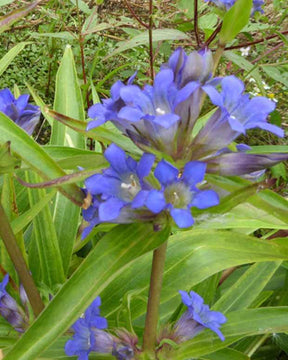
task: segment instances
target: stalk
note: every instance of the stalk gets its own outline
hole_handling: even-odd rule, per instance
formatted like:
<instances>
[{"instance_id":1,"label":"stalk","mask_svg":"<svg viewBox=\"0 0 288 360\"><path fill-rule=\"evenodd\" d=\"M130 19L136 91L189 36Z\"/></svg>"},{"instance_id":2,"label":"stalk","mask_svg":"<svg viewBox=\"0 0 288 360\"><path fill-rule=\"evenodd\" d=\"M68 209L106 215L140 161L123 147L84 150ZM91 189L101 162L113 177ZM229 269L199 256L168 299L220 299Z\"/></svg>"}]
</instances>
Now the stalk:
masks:
<instances>
[{"instance_id":1,"label":"stalk","mask_svg":"<svg viewBox=\"0 0 288 360\"><path fill-rule=\"evenodd\" d=\"M19 276L20 280L23 285L32 308L34 314L36 318L44 308L44 305L41 298L37 288L31 275L21 252L19 248L15 237L11 227L7 216L1 203L0 204L0 235L2 239L8 253L12 261Z\"/></svg>"},{"instance_id":2,"label":"stalk","mask_svg":"<svg viewBox=\"0 0 288 360\"><path fill-rule=\"evenodd\" d=\"M157 329L159 313L160 296L161 292L164 268L165 264L166 252L168 241L167 241L154 251L153 256L150 284L149 295L147 309L147 313L145 322L145 326L143 338L143 351L155 358L155 347L157 336Z\"/></svg>"}]
</instances>

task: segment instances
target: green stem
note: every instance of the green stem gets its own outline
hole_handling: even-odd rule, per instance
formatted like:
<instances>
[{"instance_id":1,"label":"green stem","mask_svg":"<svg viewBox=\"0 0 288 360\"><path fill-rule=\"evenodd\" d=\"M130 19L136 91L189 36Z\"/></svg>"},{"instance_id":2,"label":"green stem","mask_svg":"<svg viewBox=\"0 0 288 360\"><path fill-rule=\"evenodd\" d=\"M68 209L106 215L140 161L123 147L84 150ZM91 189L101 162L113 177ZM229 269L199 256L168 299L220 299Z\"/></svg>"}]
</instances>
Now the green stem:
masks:
<instances>
[{"instance_id":1,"label":"green stem","mask_svg":"<svg viewBox=\"0 0 288 360\"><path fill-rule=\"evenodd\" d=\"M37 288L31 275L21 252L19 248L15 237L11 227L7 216L1 203L0 204L0 235L11 259L19 276L20 280L23 285L33 310L35 317L37 317L44 308L44 305L41 298Z\"/></svg>"},{"instance_id":2,"label":"green stem","mask_svg":"<svg viewBox=\"0 0 288 360\"><path fill-rule=\"evenodd\" d=\"M162 286L163 275L165 263L167 245L167 241L154 251L153 256L151 275L150 284L149 294L145 324L143 339L143 351L155 358L155 347L157 335L157 330L159 311L160 297Z\"/></svg>"}]
</instances>

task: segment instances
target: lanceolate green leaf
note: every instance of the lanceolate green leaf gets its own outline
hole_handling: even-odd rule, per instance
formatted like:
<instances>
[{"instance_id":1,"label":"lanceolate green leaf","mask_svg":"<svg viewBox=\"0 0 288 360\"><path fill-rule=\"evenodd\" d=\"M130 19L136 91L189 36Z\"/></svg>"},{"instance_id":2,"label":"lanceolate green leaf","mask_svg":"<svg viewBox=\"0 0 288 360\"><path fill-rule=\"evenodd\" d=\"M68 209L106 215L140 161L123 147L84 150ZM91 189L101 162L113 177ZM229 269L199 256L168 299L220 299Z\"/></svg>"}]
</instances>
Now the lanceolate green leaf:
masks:
<instances>
[{"instance_id":1,"label":"lanceolate green leaf","mask_svg":"<svg viewBox=\"0 0 288 360\"><path fill-rule=\"evenodd\" d=\"M85 260L61 289L49 305L16 344L6 356L5 360L14 360L16 359L27 360L35 359L41 352L49 347L80 315L101 292L126 268L136 259L145 253L157 247L167 239L171 230L167 228L160 232L153 232L153 225L141 224L135 224L131 225L119 225L101 239Z\"/></svg>"},{"instance_id":2,"label":"lanceolate green leaf","mask_svg":"<svg viewBox=\"0 0 288 360\"><path fill-rule=\"evenodd\" d=\"M163 287L161 297L161 305L160 310L162 318L167 318L174 312L180 302L179 290L187 290L211 276L225 269L235 266L249 263L280 260L288 258L288 247L282 246L270 241L262 241L247 235L231 231L216 231L208 230L194 229L190 231L179 232L171 237L169 241L163 281ZM120 298L131 289L142 289L141 295L148 296L149 272L151 261L150 253L144 257L140 259L130 267L125 270L121 277L109 285L102 295L103 299L107 299L102 306L103 312L113 319L115 314L118 310ZM140 326L143 326L143 316L146 310L144 302L134 300L131 306L131 311L134 319L139 318L136 323ZM141 270L146 268L146 272Z\"/></svg>"},{"instance_id":3,"label":"lanceolate green leaf","mask_svg":"<svg viewBox=\"0 0 288 360\"><path fill-rule=\"evenodd\" d=\"M222 349L214 353L206 355L202 357L201 356L201 360L250 360L250 358L246 355L240 352L233 349L227 348L226 349Z\"/></svg>"},{"instance_id":4,"label":"lanceolate green leaf","mask_svg":"<svg viewBox=\"0 0 288 360\"><path fill-rule=\"evenodd\" d=\"M69 116L81 121L84 121L85 117L81 91L78 83L78 79L73 56L72 50L70 45L67 45L59 68L56 77L56 89L54 105L54 110L67 116ZM66 145L73 147L84 148L85 146L84 138L56 120L53 123L50 145Z\"/></svg>"},{"instance_id":5,"label":"lanceolate green leaf","mask_svg":"<svg viewBox=\"0 0 288 360\"><path fill-rule=\"evenodd\" d=\"M149 43L149 38L148 29L140 34L135 36L131 40L125 41L120 42L118 48L109 54L105 59L107 59L126 50L142 45L148 45ZM190 39L189 38L189 36L185 34L185 33L178 30L172 29L157 29L153 31L153 41L176 40Z\"/></svg>"},{"instance_id":6,"label":"lanceolate green leaf","mask_svg":"<svg viewBox=\"0 0 288 360\"><path fill-rule=\"evenodd\" d=\"M274 274L281 264L281 260L276 262L268 262L258 263L251 266L239 279L234 285L230 287L220 299L213 305L213 309L224 313L242 309L247 308L254 301L270 280Z\"/></svg>"},{"instance_id":7,"label":"lanceolate green leaf","mask_svg":"<svg viewBox=\"0 0 288 360\"><path fill-rule=\"evenodd\" d=\"M252 0L237 0L230 10L224 16L222 28L220 34L220 42L224 45L233 40L249 21L252 5Z\"/></svg>"},{"instance_id":8,"label":"lanceolate green leaf","mask_svg":"<svg viewBox=\"0 0 288 360\"><path fill-rule=\"evenodd\" d=\"M70 45L66 47L56 78L56 89L54 105L54 109L58 112L77 119L83 121L85 118L82 96L79 84L72 50ZM73 246L76 236L79 224L80 208L65 198L59 192L56 196L53 218L58 239L65 273L67 273L72 253ZM52 134L50 143L53 145L63 145L75 148L85 149L85 137L57 121L54 120L52 128Z\"/></svg>"},{"instance_id":9,"label":"lanceolate green leaf","mask_svg":"<svg viewBox=\"0 0 288 360\"><path fill-rule=\"evenodd\" d=\"M223 348L243 337L261 334L269 334L288 331L288 307L268 308L250 309L232 312L227 315L227 321L221 328L226 340L223 343L217 336L217 335L208 330L206 330L198 336L192 340L184 343L175 354L174 359L177 360L187 360L193 358L197 358Z\"/></svg>"},{"instance_id":10,"label":"lanceolate green leaf","mask_svg":"<svg viewBox=\"0 0 288 360\"><path fill-rule=\"evenodd\" d=\"M46 180L66 175L63 170L40 146L19 127L15 123L2 113L0 113L0 143L4 143L11 140L11 150L16 153L32 168ZM84 196L81 190L74 183L69 185L65 185L60 188L65 195L80 205L82 205Z\"/></svg>"},{"instance_id":11,"label":"lanceolate green leaf","mask_svg":"<svg viewBox=\"0 0 288 360\"><path fill-rule=\"evenodd\" d=\"M27 42L21 42L8 51L8 53L3 56L0 61L0 75L4 74L3 73L12 62L17 55L22 51L27 44L30 44Z\"/></svg>"},{"instance_id":12,"label":"lanceolate green leaf","mask_svg":"<svg viewBox=\"0 0 288 360\"><path fill-rule=\"evenodd\" d=\"M62 260L60 254L57 237L51 214L50 208L47 204L38 215L33 220L33 235L29 245L29 259L30 269L35 279L40 283L44 283L51 289L65 281ZM30 205L32 208L38 204L46 195L46 191L43 189L28 189L29 199ZM38 182L40 177L33 173L29 173L27 176L27 181Z\"/></svg>"}]
</instances>

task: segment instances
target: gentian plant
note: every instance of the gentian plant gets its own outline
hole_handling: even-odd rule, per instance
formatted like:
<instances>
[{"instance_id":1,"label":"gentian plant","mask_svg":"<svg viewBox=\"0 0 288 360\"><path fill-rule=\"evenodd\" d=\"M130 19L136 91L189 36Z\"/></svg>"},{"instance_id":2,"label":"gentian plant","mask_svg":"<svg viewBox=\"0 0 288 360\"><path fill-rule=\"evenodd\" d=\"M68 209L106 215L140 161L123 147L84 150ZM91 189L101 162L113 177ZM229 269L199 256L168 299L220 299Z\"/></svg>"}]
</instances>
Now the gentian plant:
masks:
<instances>
[{"instance_id":1,"label":"gentian plant","mask_svg":"<svg viewBox=\"0 0 288 360\"><path fill-rule=\"evenodd\" d=\"M85 37L110 26L95 23L97 8L93 10L84 2L76 2L78 21L83 11L90 15L73 39L79 39L83 82L79 81L71 45L67 45L57 73L53 111L48 107L31 84L27 84L36 105L28 103L29 95L14 96L8 88L0 90L0 238L0 315L0 344L5 360L26 359L114 359L121 360L260 359L262 352L272 349L267 358L276 358L287 341L288 310L283 279L287 277L288 244L285 238L288 225L288 206L280 177L275 182L270 176L276 172L285 178L282 161L288 159L287 145L273 145L285 138L285 127L275 120L276 103L264 92L254 96L247 78L252 74L263 88L258 68L249 63L251 51L245 59L231 51L259 44L261 40L242 42L250 28L249 21L255 27L265 5L263 1L242 0L193 2L193 49L180 43L176 39L192 40L180 30L154 28L160 20L158 8L149 0L149 24L128 5L134 19L146 30L108 54L110 58L133 46L149 44L149 72L142 64L137 74L133 61L123 78L116 68L97 84L92 81L97 62L85 66ZM40 110L52 129L48 144L42 146L32 136L40 115ZM160 63L161 46L152 46L159 40L169 40L174 50ZM252 146L250 134L271 139L271 145ZM227 49L228 59L242 66L248 74L238 71L222 56ZM217 21L207 29L204 24L206 16ZM19 11L2 20L12 24ZM62 32L55 37L70 38L71 32ZM103 88L106 80L111 81L111 89ZM20 290L12 295L12 287ZM245 34L237 38L242 29Z\"/></svg>"}]
</instances>

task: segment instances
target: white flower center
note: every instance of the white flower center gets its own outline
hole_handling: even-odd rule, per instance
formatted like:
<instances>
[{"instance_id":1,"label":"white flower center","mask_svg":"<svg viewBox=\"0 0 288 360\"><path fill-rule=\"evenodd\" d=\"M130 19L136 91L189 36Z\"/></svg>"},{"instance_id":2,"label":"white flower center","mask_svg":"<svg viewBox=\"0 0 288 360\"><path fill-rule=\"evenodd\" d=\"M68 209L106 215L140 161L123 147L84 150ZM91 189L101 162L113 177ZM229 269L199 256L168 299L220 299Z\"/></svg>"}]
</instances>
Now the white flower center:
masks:
<instances>
[{"instance_id":1,"label":"white flower center","mask_svg":"<svg viewBox=\"0 0 288 360\"><path fill-rule=\"evenodd\" d=\"M122 182L120 186L121 188L122 190L123 188L122 197L127 201L131 201L137 194L141 189L138 178L134 174L130 174L130 175L126 182Z\"/></svg>"},{"instance_id":2,"label":"white flower center","mask_svg":"<svg viewBox=\"0 0 288 360\"><path fill-rule=\"evenodd\" d=\"M162 115L166 114L165 110L162 109L158 107L157 109L156 107L156 114L158 115Z\"/></svg>"}]
</instances>

